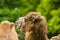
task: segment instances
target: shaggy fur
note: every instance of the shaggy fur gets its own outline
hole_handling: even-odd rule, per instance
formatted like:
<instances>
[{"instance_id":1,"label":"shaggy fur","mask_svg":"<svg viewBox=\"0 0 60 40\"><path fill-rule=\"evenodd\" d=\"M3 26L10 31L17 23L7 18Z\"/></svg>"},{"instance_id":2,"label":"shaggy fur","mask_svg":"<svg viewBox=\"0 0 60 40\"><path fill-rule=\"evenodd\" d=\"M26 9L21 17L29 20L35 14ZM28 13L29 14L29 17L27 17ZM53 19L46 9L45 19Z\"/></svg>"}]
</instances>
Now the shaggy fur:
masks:
<instances>
[{"instance_id":1,"label":"shaggy fur","mask_svg":"<svg viewBox=\"0 0 60 40\"><path fill-rule=\"evenodd\" d=\"M25 40L47 40L47 25L46 20L40 13L34 12L29 12L25 17L23 22L22 23L21 28L25 33Z\"/></svg>"},{"instance_id":2,"label":"shaggy fur","mask_svg":"<svg viewBox=\"0 0 60 40\"><path fill-rule=\"evenodd\" d=\"M18 40L18 38L17 34L15 30L15 27L13 22L6 21L2 21L4 22L1 22L0 27L0 40Z\"/></svg>"}]
</instances>

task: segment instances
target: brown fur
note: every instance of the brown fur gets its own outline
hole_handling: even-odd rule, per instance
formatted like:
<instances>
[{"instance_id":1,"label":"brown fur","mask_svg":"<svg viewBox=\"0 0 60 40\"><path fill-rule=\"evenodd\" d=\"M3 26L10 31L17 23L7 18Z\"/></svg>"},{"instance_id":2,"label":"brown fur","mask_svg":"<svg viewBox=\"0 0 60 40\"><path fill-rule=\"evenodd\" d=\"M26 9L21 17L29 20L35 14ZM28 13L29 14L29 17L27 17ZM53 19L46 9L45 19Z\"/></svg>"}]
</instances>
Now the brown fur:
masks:
<instances>
[{"instance_id":1,"label":"brown fur","mask_svg":"<svg viewBox=\"0 0 60 40\"><path fill-rule=\"evenodd\" d=\"M22 23L21 28L25 33L25 40L47 40L47 26L46 19L40 14L36 12L30 12L25 16L24 20L26 20Z\"/></svg>"},{"instance_id":2,"label":"brown fur","mask_svg":"<svg viewBox=\"0 0 60 40\"><path fill-rule=\"evenodd\" d=\"M0 27L0 40L18 40L18 38L17 34L15 30L15 27L13 22L6 21L2 21L4 22L1 22Z\"/></svg>"}]
</instances>

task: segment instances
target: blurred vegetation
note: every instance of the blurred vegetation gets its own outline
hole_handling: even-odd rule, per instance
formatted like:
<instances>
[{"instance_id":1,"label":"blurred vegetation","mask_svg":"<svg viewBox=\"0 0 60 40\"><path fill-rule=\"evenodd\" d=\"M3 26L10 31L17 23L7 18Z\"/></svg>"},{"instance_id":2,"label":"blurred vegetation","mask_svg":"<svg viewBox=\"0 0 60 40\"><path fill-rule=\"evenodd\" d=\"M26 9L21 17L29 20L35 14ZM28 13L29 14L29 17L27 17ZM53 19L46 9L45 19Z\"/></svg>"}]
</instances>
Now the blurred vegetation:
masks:
<instances>
[{"instance_id":1,"label":"blurred vegetation","mask_svg":"<svg viewBox=\"0 0 60 40\"><path fill-rule=\"evenodd\" d=\"M42 15L45 16L48 23L48 36L49 38L60 33L60 0L0 0L0 22L4 20L7 20L15 22L17 19L18 18L24 16L29 12L32 11L41 12ZM17 31L19 35L22 35L20 36L19 36L21 40L23 40L24 37L23 36L22 32L21 32L17 30L15 31Z\"/></svg>"}]
</instances>

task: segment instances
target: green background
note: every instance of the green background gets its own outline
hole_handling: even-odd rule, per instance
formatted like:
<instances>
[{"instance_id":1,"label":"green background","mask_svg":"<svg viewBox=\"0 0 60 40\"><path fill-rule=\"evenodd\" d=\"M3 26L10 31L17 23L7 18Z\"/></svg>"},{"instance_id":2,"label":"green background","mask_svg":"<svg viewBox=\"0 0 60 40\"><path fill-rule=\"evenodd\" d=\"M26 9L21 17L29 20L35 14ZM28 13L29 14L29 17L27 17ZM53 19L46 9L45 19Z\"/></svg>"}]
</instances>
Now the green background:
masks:
<instances>
[{"instance_id":1,"label":"green background","mask_svg":"<svg viewBox=\"0 0 60 40\"><path fill-rule=\"evenodd\" d=\"M0 22L6 20L8 20L14 22L18 19L17 18L24 16L29 12L33 11L36 12L41 12L42 15L45 16L48 24L48 37L50 38L55 35L58 35L60 32L60 0L0 0ZM22 40L24 39L24 35L21 31L17 30L16 30L20 36L18 37Z\"/></svg>"}]
</instances>

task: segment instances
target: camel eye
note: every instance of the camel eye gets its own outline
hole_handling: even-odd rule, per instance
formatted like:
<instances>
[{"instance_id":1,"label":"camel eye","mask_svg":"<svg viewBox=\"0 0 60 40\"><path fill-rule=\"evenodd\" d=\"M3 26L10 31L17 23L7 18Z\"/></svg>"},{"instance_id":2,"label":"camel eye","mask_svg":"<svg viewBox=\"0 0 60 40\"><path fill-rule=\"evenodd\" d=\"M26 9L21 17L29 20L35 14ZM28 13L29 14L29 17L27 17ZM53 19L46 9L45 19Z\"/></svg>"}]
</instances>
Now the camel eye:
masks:
<instances>
[{"instance_id":1,"label":"camel eye","mask_svg":"<svg viewBox=\"0 0 60 40\"><path fill-rule=\"evenodd\" d=\"M25 19L25 21L26 23L28 19Z\"/></svg>"},{"instance_id":2,"label":"camel eye","mask_svg":"<svg viewBox=\"0 0 60 40\"><path fill-rule=\"evenodd\" d=\"M40 19L35 19L34 23L37 23L41 21Z\"/></svg>"}]
</instances>

